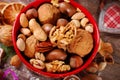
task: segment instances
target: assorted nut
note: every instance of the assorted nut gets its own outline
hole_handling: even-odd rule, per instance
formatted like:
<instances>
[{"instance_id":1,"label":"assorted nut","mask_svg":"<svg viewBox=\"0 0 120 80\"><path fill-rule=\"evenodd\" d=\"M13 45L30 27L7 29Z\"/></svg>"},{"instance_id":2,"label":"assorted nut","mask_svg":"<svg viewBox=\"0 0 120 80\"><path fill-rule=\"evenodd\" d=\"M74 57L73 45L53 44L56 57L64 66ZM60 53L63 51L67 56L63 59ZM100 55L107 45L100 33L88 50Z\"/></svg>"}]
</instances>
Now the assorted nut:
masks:
<instances>
[{"instance_id":1,"label":"assorted nut","mask_svg":"<svg viewBox=\"0 0 120 80\"><path fill-rule=\"evenodd\" d=\"M60 73L69 71L81 67L84 63L84 57L90 53L92 53L91 52L93 48L93 39L92 34L94 30L93 31L93 26L92 24L87 17L80 9L76 8L69 3L69 0L66 0L62 2L60 2L56 0L51 0L51 3L45 3L41 4L38 8L32 8L28 9L25 13L21 13L20 18L20 26L21 26L18 36L17 34L17 38L16 43L19 50L28 58L31 65L36 68L42 70L49 72L55 72Z\"/></svg>"}]
</instances>

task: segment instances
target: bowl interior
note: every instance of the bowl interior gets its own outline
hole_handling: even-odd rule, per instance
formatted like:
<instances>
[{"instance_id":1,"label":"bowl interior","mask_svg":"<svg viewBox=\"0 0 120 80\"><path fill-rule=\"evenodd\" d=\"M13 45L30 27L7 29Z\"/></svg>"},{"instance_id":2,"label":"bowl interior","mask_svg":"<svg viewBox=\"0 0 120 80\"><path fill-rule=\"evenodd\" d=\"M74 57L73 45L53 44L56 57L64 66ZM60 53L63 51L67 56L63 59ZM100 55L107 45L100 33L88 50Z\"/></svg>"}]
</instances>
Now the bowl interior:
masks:
<instances>
[{"instance_id":1,"label":"bowl interior","mask_svg":"<svg viewBox=\"0 0 120 80\"><path fill-rule=\"evenodd\" d=\"M29 59L27 57L26 58L24 54L19 51L16 45L17 36L19 32L20 27L20 23L19 18L20 20L20 14L27 11L29 9L35 7L33 8L37 8L42 4L46 2L50 2L50 0L37 0L27 5L20 13L17 17L13 28L12 35L13 42L14 48L17 54L20 58L21 60L26 66L27 67L31 70L41 75L51 77L58 78L67 76L78 73L79 72L86 68L91 62L93 60L97 53L99 44L99 33L97 25L95 21L89 12L83 7L79 4L72 0L70 1L70 5L71 4L76 7L80 9L86 16L93 25L94 27L94 32L92 33L94 42L94 46L90 54L85 57L84 60L85 60L84 64L80 67L69 72L61 73L53 73L45 72L33 67L28 61Z\"/></svg>"}]
</instances>

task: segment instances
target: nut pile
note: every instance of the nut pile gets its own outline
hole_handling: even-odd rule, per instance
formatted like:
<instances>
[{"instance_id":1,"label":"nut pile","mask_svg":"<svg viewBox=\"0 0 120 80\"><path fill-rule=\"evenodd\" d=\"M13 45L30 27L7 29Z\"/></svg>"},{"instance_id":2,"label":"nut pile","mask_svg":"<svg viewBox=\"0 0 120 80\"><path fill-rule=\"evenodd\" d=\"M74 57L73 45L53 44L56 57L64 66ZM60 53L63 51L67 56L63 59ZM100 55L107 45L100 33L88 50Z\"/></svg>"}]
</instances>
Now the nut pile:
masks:
<instances>
[{"instance_id":1,"label":"nut pile","mask_svg":"<svg viewBox=\"0 0 120 80\"><path fill-rule=\"evenodd\" d=\"M59 72L57 73L69 71L73 69L75 69L83 65L84 62L83 57L84 57L90 53L93 48L93 39L92 35L93 31L93 26L85 15L80 9L76 8L73 6L66 0L68 2L63 2L57 3L52 0L51 3L44 3L37 8L32 8L28 9L25 13L21 13L20 18L20 24L21 28L20 29L20 33L18 34L16 44L19 50L25 54L29 59L30 64L34 66L35 68L49 72Z\"/></svg>"}]
</instances>

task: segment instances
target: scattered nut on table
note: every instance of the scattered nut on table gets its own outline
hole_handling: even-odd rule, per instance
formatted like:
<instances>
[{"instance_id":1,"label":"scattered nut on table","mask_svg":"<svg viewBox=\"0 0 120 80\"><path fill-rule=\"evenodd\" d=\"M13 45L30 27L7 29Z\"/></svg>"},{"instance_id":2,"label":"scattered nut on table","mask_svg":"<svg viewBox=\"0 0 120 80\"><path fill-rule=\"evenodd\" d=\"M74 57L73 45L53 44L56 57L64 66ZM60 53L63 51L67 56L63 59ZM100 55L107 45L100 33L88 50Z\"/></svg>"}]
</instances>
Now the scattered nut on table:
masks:
<instances>
[{"instance_id":1,"label":"scattered nut on table","mask_svg":"<svg viewBox=\"0 0 120 80\"><path fill-rule=\"evenodd\" d=\"M10 63L11 65L17 67L15 68L19 68L21 64L21 61L19 57L17 56L19 55L15 55L11 58Z\"/></svg>"}]
</instances>

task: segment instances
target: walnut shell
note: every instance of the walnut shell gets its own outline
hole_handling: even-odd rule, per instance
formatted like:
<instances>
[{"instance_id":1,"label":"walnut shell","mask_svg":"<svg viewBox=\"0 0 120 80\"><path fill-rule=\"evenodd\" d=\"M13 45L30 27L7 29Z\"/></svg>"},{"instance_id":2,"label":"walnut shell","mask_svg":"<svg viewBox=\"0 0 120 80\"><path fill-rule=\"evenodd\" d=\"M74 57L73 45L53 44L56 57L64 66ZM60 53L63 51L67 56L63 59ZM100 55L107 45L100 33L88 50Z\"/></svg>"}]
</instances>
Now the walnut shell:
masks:
<instances>
[{"instance_id":1,"label":"walnut shell","mask_svg":"<svg viewBox=\"0 0 120 80\"><path fill-rule=\"evenodd\" d=\"M54 6L48 3L46 3L42 5L38 8L38 17L41 23L43 24L48 23L55 24L57 20L60 16L60 12L59 9L58 9Z\"/></svg>"},{"instance_id":2,"label":"walnut shell","mask_svg":"<svg viewBox=\"0 0 120 80\"><path fill-rule=\"evenodd\" d=\"M26 44L25 51L24 52L27 57L32 58L35 56L35 45L36 45L38 40L32 35L26 39Z\"/></svg>"},{"instance_id":3,"label":"walnut shell","mask_svg":"<svg viewBox=\"0 0 120 80\"><path fill-rule=\"evenodd\" d=\"M3 25L2 27L1 25L0 32L0 42L7 46L13 46L12 39L12 26L10 25Z\"/></svg>"}]
</instances>

